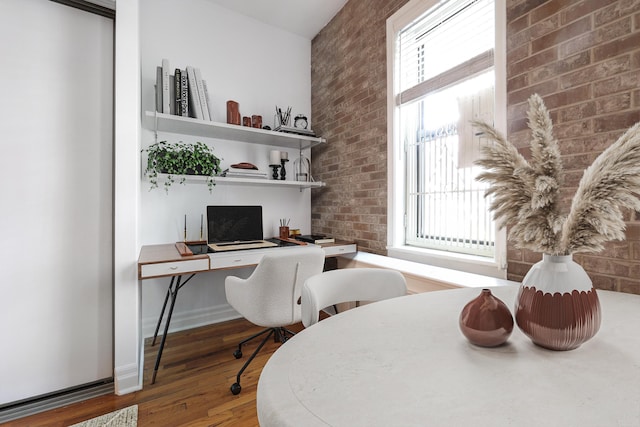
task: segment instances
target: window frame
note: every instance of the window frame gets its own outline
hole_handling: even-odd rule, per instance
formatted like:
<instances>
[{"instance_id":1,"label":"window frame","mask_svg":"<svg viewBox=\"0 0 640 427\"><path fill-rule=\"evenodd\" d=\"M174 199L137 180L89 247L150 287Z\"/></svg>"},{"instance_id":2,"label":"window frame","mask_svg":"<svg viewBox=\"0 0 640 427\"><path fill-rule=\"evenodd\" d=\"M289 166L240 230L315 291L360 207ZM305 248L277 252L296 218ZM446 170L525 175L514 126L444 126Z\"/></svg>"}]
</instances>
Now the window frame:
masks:
<instances>
[{"instance_id":1,"label":"window frame","mask_svg":"<svg viewBox=\"0 0 640 427\"><path fill-rule=\"evenodd\" d=\"M388 180L387 221L387 254L391 257L500 278L506 278L506 229L499 229L496 234L494 258L454 253L405 245L405 152L400 142L399 109L399 62L396 56L398 49L398 34L408 25L432 7L438 4L440 0L411 0L386 20L387 67L387 160ZM495 96L494 127L506 136L506 5L504 0L495 0L495 40L494 50Z\"/></svg>"}]
</instances>

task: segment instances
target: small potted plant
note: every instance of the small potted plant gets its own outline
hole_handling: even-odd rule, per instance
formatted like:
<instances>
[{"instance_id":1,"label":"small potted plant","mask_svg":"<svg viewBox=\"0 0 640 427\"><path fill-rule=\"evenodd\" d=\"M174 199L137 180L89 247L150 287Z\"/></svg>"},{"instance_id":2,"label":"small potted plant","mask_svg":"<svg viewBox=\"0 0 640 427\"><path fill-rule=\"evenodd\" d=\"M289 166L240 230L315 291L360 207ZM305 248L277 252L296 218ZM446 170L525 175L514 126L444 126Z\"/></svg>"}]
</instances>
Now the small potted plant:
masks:
<instances>
[{"instance_id":1,"label":"small potted plant","mask_svg":"<svg viewBox=\"0 0 640 427\"><path fill-rule=\"evenodd\" d=\"M182 175L180 179L181 185L186 181L185 175L193 175L206 176L210 192L215 184L213 178L221 172L220 159L214 155L211 148L202 142L188 143L179 142L175 143L168 143L164 140L153 144L142 151L147 153L148 157L144 173L148 176L151 185L150 190L158 187L158 174L168 174L164 184L166 192L175 181L174 175Z\"/></svg>"}]
</instances>

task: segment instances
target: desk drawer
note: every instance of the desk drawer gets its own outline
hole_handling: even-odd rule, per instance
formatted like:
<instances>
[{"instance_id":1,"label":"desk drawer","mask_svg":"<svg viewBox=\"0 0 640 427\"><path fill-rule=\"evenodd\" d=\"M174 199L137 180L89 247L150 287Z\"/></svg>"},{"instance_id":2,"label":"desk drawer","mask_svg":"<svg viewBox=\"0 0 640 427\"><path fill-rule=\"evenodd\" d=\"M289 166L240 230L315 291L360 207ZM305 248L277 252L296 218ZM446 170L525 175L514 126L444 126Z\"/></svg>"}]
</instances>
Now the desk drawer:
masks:
<instances>
[{"instance_id":1,"label":"desk drawer","mask_svg":"<svg viewBox=\"0 0 640 427\"><path fill-rule=\"evenodd\" d=\"M321 246L325 252L325 256L329 257L333 256L337 256L350 253L356 253L356 244L346 244L344 245L333 245Z\"/></svg>"},{"instance_id":2,"label":"desk drawer","mask_svg":"<svg viewBox=\"0 0 640 427\"><path fill-rule=\"evenodd\" d=\"M247 252L243 250L243 253L238 252L234 253L233 252L226 254L216 254L211 257L211 269L217 269L236 268L257 265L264 255L264 251Z\"/></svg>"},{"instance_id":3,"label":"desk drawer","mask_svg":"<svg viewBox=\"0 0 640 427\"><path fill-rule=\"evenodd\" d=\"M153 277L176 275L193 272L205 271L209 270L209 258L202 258L204 259L199 259L180 261L146 264L140 266L139 278L142 279Z\"/></svg>"}]
</instances>

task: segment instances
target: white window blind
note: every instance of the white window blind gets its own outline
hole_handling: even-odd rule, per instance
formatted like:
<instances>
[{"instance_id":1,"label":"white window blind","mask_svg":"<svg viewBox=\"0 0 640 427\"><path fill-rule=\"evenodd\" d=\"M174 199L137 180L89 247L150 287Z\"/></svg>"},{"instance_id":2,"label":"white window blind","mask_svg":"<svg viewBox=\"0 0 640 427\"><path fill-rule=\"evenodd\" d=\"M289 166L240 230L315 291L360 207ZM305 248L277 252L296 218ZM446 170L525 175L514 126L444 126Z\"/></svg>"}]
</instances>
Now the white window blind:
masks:
<instances>
[{"instance_id":1,"label":"white window blind","mask_svg":"<svg viewBox=\"0 0 640 427\"><path fill-rule=\"evenodd\" d=\"M483 142L468 122L473 119L481 119L491 123L494 115L494 75L493 70L494 26L494 6L491 0L451 1L439 2L419 18L399 33L400 92L398 98L401 141L404 145L406 163L405 204L405 244L439 250L492 257L495 250L495 227L484 196L485 185L474 180L480 170L472 164L479 154L479 147Z\"/></svg>"}]
</instances>

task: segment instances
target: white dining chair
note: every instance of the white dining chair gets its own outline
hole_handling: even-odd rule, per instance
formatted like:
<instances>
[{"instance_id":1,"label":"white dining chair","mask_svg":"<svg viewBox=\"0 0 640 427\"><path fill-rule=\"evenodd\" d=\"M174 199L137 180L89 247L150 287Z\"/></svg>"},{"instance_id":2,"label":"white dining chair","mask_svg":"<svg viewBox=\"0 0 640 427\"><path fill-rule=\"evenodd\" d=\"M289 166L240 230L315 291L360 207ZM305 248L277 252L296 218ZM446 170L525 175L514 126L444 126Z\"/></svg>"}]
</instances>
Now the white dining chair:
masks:
<instances>
[{"instance_id":1,"label":"white dining chair","mask_svg":"<svg viewBox=\"0 0 640 427\"><path fill-rule=\"evenodd\" d=\"M323 271L325 252L317 246L292 250L283 250L265 254L251 275L245 279L228 275L225 280L225 290L228 303L251 323L266 328L260 332L240 342L233 356L237 359L242 358L242 345L259 336L267 334L238 372L235 383L231 387L231 391L235 396L241 392L240 380L241 375L267 341L272 336L283 344L293 332L285 328L301 321L301 308L298 302L301 296L302 286L306 279Z\"/></svg>"},{"instance_id":2,"label":"white dining chair","mask_svg":"<svg viewBox=\"0 0 640 427\"><path fill-rule=\"evenodd\" d=\"M406 282L403 275L399 271L377 268L348 268L324 272L309 278L303 285L301 302L302 308L302 322L304 326L308 327L318 322L319 318L319 311L332 305L347 302L372 302L405 295L407 291Z\"/></svg>"}]
</instances>

